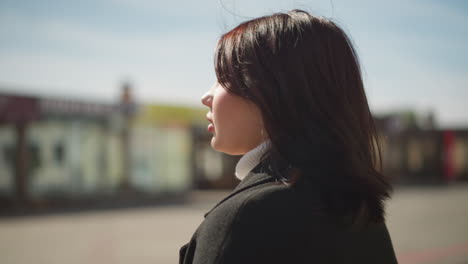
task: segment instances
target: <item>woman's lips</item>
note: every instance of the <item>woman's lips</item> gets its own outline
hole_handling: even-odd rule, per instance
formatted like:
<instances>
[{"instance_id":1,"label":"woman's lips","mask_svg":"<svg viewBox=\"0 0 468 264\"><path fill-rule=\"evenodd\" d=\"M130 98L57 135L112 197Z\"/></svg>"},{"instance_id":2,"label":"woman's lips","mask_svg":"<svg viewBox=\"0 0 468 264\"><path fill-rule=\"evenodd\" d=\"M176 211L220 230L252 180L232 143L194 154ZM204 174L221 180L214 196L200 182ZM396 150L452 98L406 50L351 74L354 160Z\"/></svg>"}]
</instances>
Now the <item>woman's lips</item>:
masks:
<instances>
[{"instance_id":1,"label":"woman's lips","mask_svg":"<svg viewBox=\"0 0 468 264\"><path fill-rule=\"evenodd\" d=\"M210 123L207 128L208 132L214 132L214 125L211 123L213 123L210 113L207 113L206 118Z\"/></svg>"},{"instance_id":2,"label":"woman's lips","mask_svg":"<svg viewBox=\"0 0 468 264\"><path fill-rule=\"evenodd\" d=\"M207 128L208 132L214 132L214 125L210 123Z\"/></svg>"}]
</instances>

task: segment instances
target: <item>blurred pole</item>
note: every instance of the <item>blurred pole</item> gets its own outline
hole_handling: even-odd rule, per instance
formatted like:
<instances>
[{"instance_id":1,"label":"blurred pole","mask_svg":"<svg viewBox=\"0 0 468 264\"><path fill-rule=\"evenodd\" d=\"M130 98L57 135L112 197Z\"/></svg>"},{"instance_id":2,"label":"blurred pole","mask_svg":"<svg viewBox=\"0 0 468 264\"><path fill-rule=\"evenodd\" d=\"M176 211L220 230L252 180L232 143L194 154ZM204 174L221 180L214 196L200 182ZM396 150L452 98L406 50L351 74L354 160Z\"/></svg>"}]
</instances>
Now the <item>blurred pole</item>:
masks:
<instances>
[{"instance_id":1,"label":"blurred pole","mask_svg":"<svg viewBox=\"0 0 468 264\"><path fill-rule=\"evenodd\" d=\"M122 152L123 176L121 184L121 188L124 190L131 190L132 188L130 180L131 176L131 163L130 165L131 157L130 153L131 149L130 145L131 131L131 124L133 113L134 113L135 105L132 94L132 88L129 82L124 82L122 86L120 102L121 108L121 112L123 120L123 127L121 132Z\"/></svg>"},{"instance_id":2,"label":"blurred pole","mask_svg":"<svg viewBox=\"0 0 468 264\"><path fill-rule=\"evenodd\" d=\"M14 201L20 206L27 206L29 201L29 192L28 194L29 179L28 175L31 170L30 166L28 137L27 132L29 122L40 119L40 109L38 99L33 97L8 95L0 95L0 123L12 124L14 126L16 139L15 140L14 150L12 153L14 177Z\"/></svg>"},{"instance_id":3,"label":"blurred pole","mask_svg":"<svg viewBox=\"0 0 468 264\"><path fill-rule=\"evenodd\" d=\"M444 180L447 182L453 181L455 178L455 169L454 165L455 149L455 132L451 130L446 130L444 131L443 132L443 149L444 147L443 153L444 175Z\"/></svg>"},{"instance_id":4,"label":"blurred pole","mask_svg":"<svg viewBox=\"0 0 468 264\"><path fill-rule=\"evenodd\" d=\"M15 198L18 205L24 205L28 201L28 197L27 182L29 164L28 161L29 160L27 146L27 122L18 122L15 127L16 131L16 135L15 172L15 192L16 196Z\"/></svg>"}]
</instances>

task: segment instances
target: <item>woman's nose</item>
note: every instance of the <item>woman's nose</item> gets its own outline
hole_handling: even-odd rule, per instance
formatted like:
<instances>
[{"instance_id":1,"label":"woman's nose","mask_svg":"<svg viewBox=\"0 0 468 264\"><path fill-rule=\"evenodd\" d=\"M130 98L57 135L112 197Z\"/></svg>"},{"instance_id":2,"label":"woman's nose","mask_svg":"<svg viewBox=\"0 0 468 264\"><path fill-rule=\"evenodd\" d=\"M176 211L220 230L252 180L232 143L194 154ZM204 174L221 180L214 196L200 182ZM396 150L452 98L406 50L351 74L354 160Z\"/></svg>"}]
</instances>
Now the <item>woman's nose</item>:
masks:
<instances>
[{"instance_id":1,"label":"woman's nose","mask_svg":"<svg viewBox=\"0 0 468 264\"><path fill-rule=\"evenodd\" d=\"M211 93L211 88L210 91L207 92L202 96L201 100L202 104L204 104L206 106L211 108L212 98L213 97Z\"/></svg>"},{"instance_id":2,"label":"woman's nose","mask_svg":"<svg viewBox=\"0 0 468 264\"><path fill-rule=\"evenodd\" d=\"M213 90L214 84L213 87L209 88L211 89L203 95L201 99L202 103L203 104L211 108L211 105L213 101Z\"/></svg>"}]
</instances>

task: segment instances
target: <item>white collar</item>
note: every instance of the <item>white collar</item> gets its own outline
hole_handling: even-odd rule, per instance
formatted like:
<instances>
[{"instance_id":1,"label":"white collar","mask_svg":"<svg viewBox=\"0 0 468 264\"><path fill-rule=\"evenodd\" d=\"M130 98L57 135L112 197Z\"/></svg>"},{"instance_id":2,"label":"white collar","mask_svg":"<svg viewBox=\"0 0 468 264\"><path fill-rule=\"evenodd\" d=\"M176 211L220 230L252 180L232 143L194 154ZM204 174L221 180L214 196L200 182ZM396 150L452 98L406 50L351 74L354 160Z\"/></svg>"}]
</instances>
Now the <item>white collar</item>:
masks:
<instances>
[{"instance_id":1,"label":"white collar","mask_svg":"<svg viewBox=\"0 0 468 264\"><path fill-rule=\"evenodd\" d=\"M264 153L268 150L271 144L270 140L268 139L267 139L256 147L246 153L242 157L238 162L236 165L235 170L235 176L240 180L244 179L247 174L260 163L260 159Z\"/></svg>"}]
</instances>

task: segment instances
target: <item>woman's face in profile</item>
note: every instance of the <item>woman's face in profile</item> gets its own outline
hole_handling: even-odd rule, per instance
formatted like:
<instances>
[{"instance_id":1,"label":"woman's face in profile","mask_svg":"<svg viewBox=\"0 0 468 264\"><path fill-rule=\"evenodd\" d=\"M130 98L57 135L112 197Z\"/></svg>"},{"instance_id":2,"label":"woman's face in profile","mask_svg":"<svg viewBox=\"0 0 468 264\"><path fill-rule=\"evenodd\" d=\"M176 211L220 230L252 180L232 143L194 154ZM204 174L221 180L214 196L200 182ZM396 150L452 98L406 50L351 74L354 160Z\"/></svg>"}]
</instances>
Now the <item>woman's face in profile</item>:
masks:
<instances>
[{"instance_id":1,"label":"woman's face in profile","mask_svg":"<svg viewBox=\"0 0 468 264\"><path fill-rule=\"evenodd\" d=\"M211 140L211 147L217 151L223 152L230 155L242 155L255 147L264 140L262 131L263 125L260 111L256 105L246 99L230 93L217 82L203 96L201 100L204 105L211 109L206 116L210 123L207 130L214 135Z\"/></svg>"}]
</instances>

